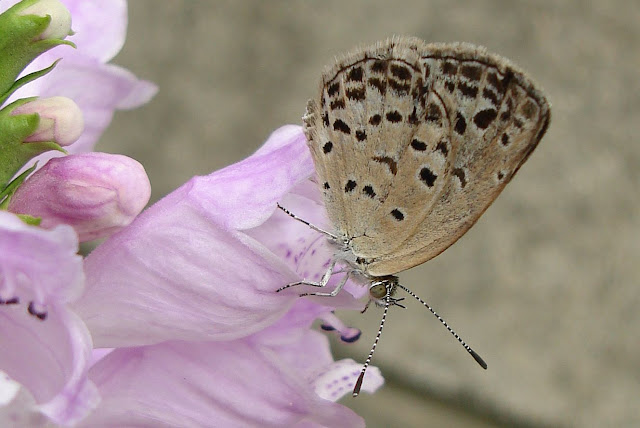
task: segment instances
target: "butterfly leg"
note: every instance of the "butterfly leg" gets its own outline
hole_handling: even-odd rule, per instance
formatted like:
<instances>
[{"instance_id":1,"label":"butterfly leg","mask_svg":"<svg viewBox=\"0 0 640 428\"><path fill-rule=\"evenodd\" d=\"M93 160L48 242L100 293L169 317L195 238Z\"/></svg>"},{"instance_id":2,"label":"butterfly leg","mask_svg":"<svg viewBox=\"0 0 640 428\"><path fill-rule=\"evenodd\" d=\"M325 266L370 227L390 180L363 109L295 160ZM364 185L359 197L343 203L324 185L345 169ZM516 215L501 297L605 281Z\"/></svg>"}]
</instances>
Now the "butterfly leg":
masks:
<instances>
[{"instance_id":1,"label":"butterfly leg","mask_svg":"<svg viewBox=\"0 0 640 428\"><path fill-rule=\"evenodd\" d=\"M300 297L309 296L317 296L330 297L334 297L339 293L346 283L351 272L347 272L340 282L332 292L326 293L317 292L315 293L304 293L300 295Z\"/></svg>"},{"instance_id":2,"label":"butterfly leg","mask_svg":"<svg viewBox=\"0 0 640 428\"><path fill-rule=\"evenodd\" d=\"M307 285L317 287L324 287L328 282L334 271L335 266L337 261L332 261L331 265L328 268L319 282L316 282L304 280L288 284L276 290L276 293L295 286L302 285Z\"/></svg>"}]
</instances>

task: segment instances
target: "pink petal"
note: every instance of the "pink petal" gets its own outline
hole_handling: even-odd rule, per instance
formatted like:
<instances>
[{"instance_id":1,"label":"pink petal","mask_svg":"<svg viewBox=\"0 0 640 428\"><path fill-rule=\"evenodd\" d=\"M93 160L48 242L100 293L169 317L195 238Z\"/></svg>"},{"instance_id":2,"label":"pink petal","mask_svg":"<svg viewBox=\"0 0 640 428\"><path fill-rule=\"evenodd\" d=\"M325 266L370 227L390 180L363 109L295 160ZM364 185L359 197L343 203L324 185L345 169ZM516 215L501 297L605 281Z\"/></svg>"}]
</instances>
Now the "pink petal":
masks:
<instances>
[{"instance_id":1,"label":"pink petal","mask_svg":"<svg viewBox=\"0 0 640 428\"><path fill-rule=\"evenodd\" d=\"M319 396L331 401L337 401L347 395L351 395L355 384L362 370L362 364L356 362L350 359L346 359L331 363L317 372L313 382L316 392ZM384 380L378 368L374 366L369 366L365 374L361 390L371 394L373 393L384 384Z\"/></svg>"},{"instance_id":2,"label":"pink petal","mask_svg":"<svg viewBox=\"0 0 640 428\"><path fill-rule=\"evenodd\" d=\"M219 343L201 343L169 342L149 347L116 350L91 368L91 377L98 387L103 398L102 405L85 421L84 426L181 426L214 426L234 427L257 426L269 427L302 426L353 427L364 426L362 419L345 407L319 398L301 377L270 351L261 350L260 346L242 341Z\"/></svg>"},{"instance_id":3,"label":"pink petal","mask_svg":"<svg viewBox=\"0 0 640 428\"><path fill-rule=\"evenodd\" d=\"M21 306L33 301L38 305L68 302L77 298L83 292L84 282L81 256L77 255L78 245L77 235L70 226L61 226L48 230L26 225L16 215L0 210L0 299L6 300L18 297Z\"/></svg>"},{"instance_id":4,"label":"pink petal","mask_svg":"<svg viewBox=\"0 0 640 428\"><path fill-rule=\"evenodd\" d=\"M108 62L119 52L125 42L127 26L127 2L123 0L61 0L70 11L73 19L72 28L75 33L67 39L76 44L80 53L94 57L102 62Z\"/></svg>"},{"instance_id":5,"label":"pink petal","mask_svg":"<svg viewBox=\"0 0 640 428\"><path fill-rule=\"evenodd\" d=\"M249 229L260 225L274 212L278 200L295 185L311 176L313 172L313 164L300 127L286 126L274 132L262 148L249 158L204 177L196 177L193 181L193 197L197 199L204 210L208 211L218 221L227 227L239 230Z\"/></svg>"},{"instance_id":6,"label":"pink petal","mask_svg":"<svg viewBox=\"0 0 640 428\"><path fill-rule=\"evenodd\" d=\"M91 347L91 339L86 328L80 319L66 308L65 303L74 300L83 290L82 258L77 255L78 243L76 233L68 226L60 226L50 230L26 225L14 215L0 210L0 344L0 368L26 388L33 396L40 412L44 413L55 422L63 424L72 423L84 417L96 404L98 399L95 389L86 377Z\"/></svg>"},{"instance_id":7,"label":"pink petal","mask_svg":"<svg viewBox=\"0 0 640 428\"><path fill-rule=\"evenodd\" d=\"M298 279L283 261L254 239L233 228L260 224L275 210L277 200L293 186L309 174L310 161L308 152L299 132L289 143L265 155L257 155L206 177L197 177L144 212L128 227L99 246L86 258L87 290L75 306L89 327L97 347L115 347L155 343L176 338L188 340L230 340L256 332L273 323L285 313L296 298L276 293L275 289Z\"/></svg>"},{"instance_id":8,"label":"pink petal","mask_svg":"<svg viewBox=\"0 0 640 428\"><path fill-rule=\"evenodd\" d=\"M91 151L94 145L111 121L115 110L136 108L148 102L157 93L157 87L148 81L140 80L127 70L111 64L103 64L94 59L80 56L76 54L68 54L48 75L29 84L19 90L12 98L34 96L64 96L72 99L81 109L85 123L85 129L78 141L67 148L72 153Z\"/></svg>"},{"instance_id":9,"label":"pink petal","mask_svg":"<svg viewBox=\"0 0 640 428\"><path fill-rule=\"evenodd\" d=\"M0 341L3 345L0 351L0 367L15 380L21 384L31 393L38 404L37 409L55 422L61 424L71 424L85 417L97 404L99 400L96 389L86 376L91 347L91 340L89 334L81 320L61 306L49 306L46 320L40 320L28 314L23 305L5 306L0 313Z\"/></svg>"}]
</instances>

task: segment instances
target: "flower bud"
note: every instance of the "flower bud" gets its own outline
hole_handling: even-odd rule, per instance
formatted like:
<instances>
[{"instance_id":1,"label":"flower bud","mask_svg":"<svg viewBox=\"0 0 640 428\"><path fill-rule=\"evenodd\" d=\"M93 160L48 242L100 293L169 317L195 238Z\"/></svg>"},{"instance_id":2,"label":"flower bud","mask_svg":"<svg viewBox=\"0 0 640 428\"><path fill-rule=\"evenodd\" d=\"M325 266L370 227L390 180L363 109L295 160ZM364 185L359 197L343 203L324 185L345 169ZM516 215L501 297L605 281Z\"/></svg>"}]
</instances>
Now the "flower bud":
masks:
<instances>
[{"instance_id":1,"label":"flower bud","mask_svg":"<svg viewBox=\"0 0 640 428\"><path fill-rule=\"evenodd\" d=\"M50 16L51 20L48 26L40 35L39 39L62 39L71 33L71 23L72 19L69 10L58 0L40 0L20 11L19 15L34 15L42 17Z\"/></svg>"},{"instance_id":2,"label":"flower bud","mask_svg":"<svg viewBox=\"0 0 640 428\"><path fill-rule=\"evenodd\" d=\"M27 137L24 142L44 142L53 141L62 146L70 145L78 139L84 130L84 124L82 112L78 106L71 99L64 97L57 96L49 98L42 98L31 101L21 105L12 111L11 115L32 114L38 114L40 119L38 126L34 133Z\"/></svg>"},{"instance_id":3,"label":"flower bud","mask_svg":"<svg viewBox=\"0 0 640 428\"><path fill-rule=\"evenodd\" d=\"M59 224L70 224L78 233L80 241L87 241L108 236L128 224L142 211L150 197L150 184L145 171L141 164L131 158L121 155L93 152L52 159L23 183L13 196L9 204L9 211L19 214L27 214L42 218L41 227L51 228Z\"/></svg>"}]
</instances>

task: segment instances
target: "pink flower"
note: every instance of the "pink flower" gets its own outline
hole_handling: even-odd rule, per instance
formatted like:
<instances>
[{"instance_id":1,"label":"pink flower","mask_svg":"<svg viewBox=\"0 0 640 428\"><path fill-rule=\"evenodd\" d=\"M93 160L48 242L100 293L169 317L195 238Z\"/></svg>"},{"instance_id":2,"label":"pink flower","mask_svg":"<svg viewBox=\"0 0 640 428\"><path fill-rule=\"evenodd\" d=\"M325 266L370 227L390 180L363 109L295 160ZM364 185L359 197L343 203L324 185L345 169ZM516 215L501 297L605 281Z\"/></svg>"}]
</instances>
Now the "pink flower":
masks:
<instances>
[{"instance_id":1,"label":"pink flower","mask_svg":"<svg viewBox=\"0 0 640 428\"><path fill-rule=\"evenodd\" d=\"M48 230L26 225L13 214L0 211L0 344L0 369L28 390L35 400L35 410L43 414L58 424L65 425L77 422L96 406L99 400L95 386L87 378L88 362L91 354L92 342L85 325L69 307L69 303L76 299L82 293L84 282L81 257L77 255L78 243L74 230L67 226L61 226ZM0 420L1 426L13 426L34 408L29 406L22 407L9 404L6 411L0 412Z\"/></svg>"},{"instance_id":2,"label":"pink flower","mask_svg":"<svg viewBox=\"0 0 640 428\"><path fill-rule=\"evenodd\" d=\"M196 177L143 212L126 228L96 248L86 259L87 291L75 306L90 328L97 347L118 347L157 343L167 340L231 340L257 332L281 318L298 298L299 290L275 293L276 289L301 277L318 280L333 254L323 237L276 209L277 200L304 218L321 225L324 220L315 184L307 181L314 168L300 127L289 126L278 129L262 148L246 160L204 177ZM346 292L331 300L316 298L327 313L327 304L360 309L362 305ZM358 286L349 289L360 296L366 293L366 288Z\"/></svg>"},{"instance_id":3,"label":"pink flower","mask_svg":"<svg viewBox=\"0 0 640 428\"><path fill-rule=\"evenodd\" d=\"M107 425L164 421L169 426L182 418L195 424L217 423L224 426L257 425L284 426L311 421L322 426L357 426L362 422L344 407L332 403L351 390L361 368L354 362L333 362L325 336L309 330L315 318L333 322L332 309L363 307L356 299L366 293L366 288L351 283L335 298L298 298L299 290L276 293L277 288L301 278L319 279L333 254L324 237L275 209L278 200L304 218L320 226L326 223L316 185L308 180L314 169L300 127L289 126L278 129L252 157L207 176L193 179L139 215L132 224L109 238L86 258L87 292L72 306L88 326L97 347L119 347L92 368L91 376L105 400L86 424ZM383 382L376 369L367 374L363 389L372 392ZM331 323L349 340L357 333L335 322ZM127 415L135 415L133 422L126 420Z\"/></svg>"},{"instance_id":4,"label":"pink flower","mask_svg":"<svg viewBox=\"0 0 640 428\"><path fill-rule=\"evenodd\" d=\"M126 156L95 152L52 159L26 180L13 196L9 205L9 211L42 218L41 227L51 228L60 224L67 224L72 226L78 234L81 242L108 236L131 222L142 210L149 200L151 188L144 169L138 162Z\"/></svg>"},{"instance_id":5,"label":"pink flower","mask_svg":"<svg viewBox=\"0 0 640 428\"><path fill-rule=\"evenodd\" d=\"M24 86L12 96L11 100L33 96L49 97L54 96L64 96L72 99L81 108L85 121L85 131L76 143L67 148L72 153L92 151L94 145L111 120L115 110L136 108L148 102L157 92L156 86L149 82L137 78L128 70L107 63L119 52L125 41L127 21L127 3L123 0L104 1L100 0L61 0L71 13L74 34L66 39L76 44L77 49L67 46L59 46L37 57L22 75L48 67L57 59L63 58L50 73ZM0 13L18 2L17 0L6 0L0 3Z\"/></svg>"}]
</instances>

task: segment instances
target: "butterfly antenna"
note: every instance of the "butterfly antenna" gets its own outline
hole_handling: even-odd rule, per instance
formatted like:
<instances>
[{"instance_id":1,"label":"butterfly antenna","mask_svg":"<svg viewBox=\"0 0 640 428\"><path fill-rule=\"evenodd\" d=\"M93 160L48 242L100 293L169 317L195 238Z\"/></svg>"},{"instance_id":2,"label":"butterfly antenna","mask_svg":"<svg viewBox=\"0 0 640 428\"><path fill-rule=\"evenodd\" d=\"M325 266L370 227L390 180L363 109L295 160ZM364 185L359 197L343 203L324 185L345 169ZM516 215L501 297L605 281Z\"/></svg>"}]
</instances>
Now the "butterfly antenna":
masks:
<instances>
[{"instance_id":1,"label":"butterfly antenna","mask_svg":"<svg viewBox=\"0 0 640 428\"><path fill-rule=\"evenodd\" d=\"M487 369L487 365L485 361L469 346L465 343L459 335L453 331L451 327L447 324L445 320L441 317L423 300L409 289L399 284L396 285L405 291L416 299L432 313L446 328L459 342L464 348L475 360L482 368ZM384 317L383 320L384 323ZM375 350L375 344L374 347Z\"/></svg>"},{"instance_id":2,"label":"butterfly antenna","mask_svg":"<svg viewBox=\"0 0 640 428\"><path fill-rule=\"evenodd\" d=\"M391 296L389 290L387 290L387 294L385 300L385 305L383 315L380 324L375 340L368 356L364 364L360 374L354 387L352 394L353 397L357 397L359 395L365 373L371 361L382 332L388 311L391 304Z\"/></svg>"},{"instance_id":3,"label":"butterfly antenna","mask_svg":"<svg viewBox=\"0 0 640 428\"><path fill-rule=\"evenodd\" d=\"M338 238L334 235L318 227L299 217L291 212L287 209L282 206L278 203L277 202L277 207L283 211L285 213L294 219L306 225L310 228L327 236L332 239L337 241Z\"/></svg>"}]
</instances>

